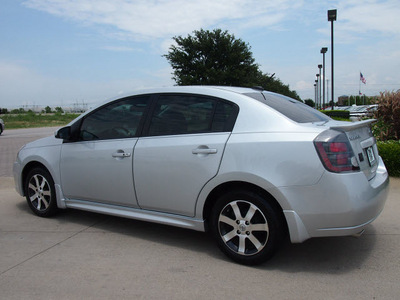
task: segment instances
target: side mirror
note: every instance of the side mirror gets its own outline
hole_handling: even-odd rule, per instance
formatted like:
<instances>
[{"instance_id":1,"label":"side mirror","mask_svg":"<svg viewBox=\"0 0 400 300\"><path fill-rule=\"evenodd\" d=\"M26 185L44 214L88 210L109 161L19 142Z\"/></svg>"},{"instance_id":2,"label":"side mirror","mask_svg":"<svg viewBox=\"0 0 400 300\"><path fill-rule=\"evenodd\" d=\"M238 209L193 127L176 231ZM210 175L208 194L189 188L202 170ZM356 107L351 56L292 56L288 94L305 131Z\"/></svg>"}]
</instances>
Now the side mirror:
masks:
<instances>
[{"instance_id":1,"label":"side mirror","mask_svg":"<svg viewBox=\"0 0 400 300\"><path fill-rule=\"evenodd\" d=\"M60 129L56 132L55 137L59 139L64 139L62 140L67 141L71 140L72 135L71 132L71 128L72 127L68 126Z\"/></svg>"}]
</instances>

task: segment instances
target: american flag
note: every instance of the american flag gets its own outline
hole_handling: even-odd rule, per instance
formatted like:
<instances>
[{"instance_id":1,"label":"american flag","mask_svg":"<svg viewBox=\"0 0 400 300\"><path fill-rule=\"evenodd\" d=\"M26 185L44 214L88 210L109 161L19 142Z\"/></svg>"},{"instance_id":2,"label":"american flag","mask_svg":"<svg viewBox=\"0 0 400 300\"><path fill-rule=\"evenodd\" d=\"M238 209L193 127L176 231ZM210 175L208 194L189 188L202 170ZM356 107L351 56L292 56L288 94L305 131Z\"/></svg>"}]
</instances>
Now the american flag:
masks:
<instances>
[{"instance_id":1,"label":"american flag","mask_svg":"<svg viewBox=\"0 0 400 300\"><path fill-rule=\"evenodd\" d=\"M360 79L362 83L366 84L366 80L362 73L360 71Z\"/></svg>"}]
</instances>

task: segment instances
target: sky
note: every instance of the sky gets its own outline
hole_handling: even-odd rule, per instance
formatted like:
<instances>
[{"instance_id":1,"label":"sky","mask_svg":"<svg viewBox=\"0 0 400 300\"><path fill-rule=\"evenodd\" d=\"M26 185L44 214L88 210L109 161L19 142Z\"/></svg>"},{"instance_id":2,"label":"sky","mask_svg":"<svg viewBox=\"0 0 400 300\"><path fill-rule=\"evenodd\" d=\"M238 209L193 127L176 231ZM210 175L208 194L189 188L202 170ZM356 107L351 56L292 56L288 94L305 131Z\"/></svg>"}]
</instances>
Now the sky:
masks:
<instances>
[{"instance_id":1,"label":"sky","mask_svg":"<svg viewBox=\"0 0 400 300\"><path fill-rule=\"evenodd\" d=\"M200 29L211 30L218 28L226 31L248 44L262 72L272 74L298 93L302 100L315 97L314 83L323 57L320 51L322 47L329 47L325 56L326 78L329 82L326 93L331 94L331 24L327 19L327 10L337 9L337 19L334 23L334 90L335 100L342 95L359 95L361 71L367 83L361 83L361 93L371 97L385 91L397 91L400 87L400 6L398 0L349 0L337 1L315 0L84 0L0 0L0 107L8 108L58 106L66 107L79 104L91 105L141 89L176 85L171 76L173 71L165 57L173 41L173 36L187 36Z\"/></svg>"}]
</instances>

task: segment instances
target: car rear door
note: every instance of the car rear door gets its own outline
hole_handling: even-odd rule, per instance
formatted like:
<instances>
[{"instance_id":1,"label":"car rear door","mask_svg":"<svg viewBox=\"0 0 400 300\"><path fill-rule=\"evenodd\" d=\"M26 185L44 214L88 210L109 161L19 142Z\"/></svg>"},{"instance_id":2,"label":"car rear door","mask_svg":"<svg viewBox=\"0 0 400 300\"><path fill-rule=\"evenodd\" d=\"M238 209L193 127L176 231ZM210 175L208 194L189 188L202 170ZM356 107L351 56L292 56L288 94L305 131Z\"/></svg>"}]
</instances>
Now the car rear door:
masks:
<instances>
[{"instance_id":1,"label":"car rear door","mask_svg":"<svg viewBox=\"0 0 400 300\"><path fill-rule=\"evenodd\" d=\"M139 205L143 209L165 212L188 216L194 216L197 196L204 185L217 174L226 144L234 124L238 111L237 107L233 103L222 102L212 98L189 95L160 95L155 104L152 115L147 124L147 136L139 139L136 145L134 155L134 178L136 193Z\"/></svg>"}]
</instances>

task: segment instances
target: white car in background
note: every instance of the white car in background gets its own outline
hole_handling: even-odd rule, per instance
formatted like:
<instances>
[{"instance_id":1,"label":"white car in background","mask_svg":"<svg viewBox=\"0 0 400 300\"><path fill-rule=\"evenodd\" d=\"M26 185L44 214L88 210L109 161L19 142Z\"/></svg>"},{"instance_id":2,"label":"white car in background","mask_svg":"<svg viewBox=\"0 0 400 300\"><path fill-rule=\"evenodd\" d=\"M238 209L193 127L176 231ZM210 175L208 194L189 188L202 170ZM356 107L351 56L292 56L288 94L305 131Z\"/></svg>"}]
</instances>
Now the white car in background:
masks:
<instances>
[{"instance_id":1,"label":"white car in background","mask_svg":"<svg viewBox=\"0 0 400 300\"><path fill-rule=\"evenodd\" d=\"M351 123L335 121L321 113L293 99L257 89L209 86L190 86L148 90L110 101L82 115L52 136L25 145L19 152L13 168L17 192L26 197L29 206L34 213L43 217L51 216L60 209L72 208L211 232L221 250L229 257L237 262L250 265L262 263L272 256L287 234L293 243L299 243L314 237L357 235L381 213L387 196L389 178L370 129L371 121Z\"/></svg>"}]
</instances>

